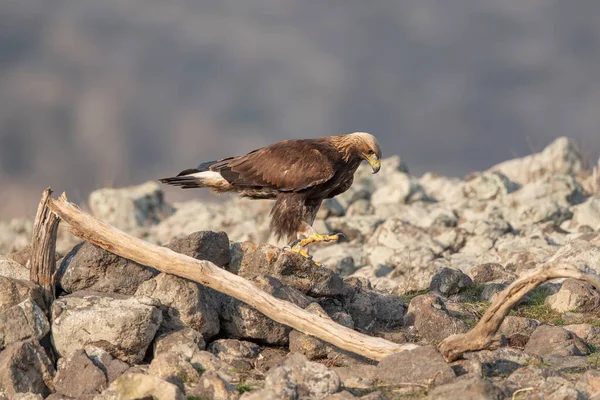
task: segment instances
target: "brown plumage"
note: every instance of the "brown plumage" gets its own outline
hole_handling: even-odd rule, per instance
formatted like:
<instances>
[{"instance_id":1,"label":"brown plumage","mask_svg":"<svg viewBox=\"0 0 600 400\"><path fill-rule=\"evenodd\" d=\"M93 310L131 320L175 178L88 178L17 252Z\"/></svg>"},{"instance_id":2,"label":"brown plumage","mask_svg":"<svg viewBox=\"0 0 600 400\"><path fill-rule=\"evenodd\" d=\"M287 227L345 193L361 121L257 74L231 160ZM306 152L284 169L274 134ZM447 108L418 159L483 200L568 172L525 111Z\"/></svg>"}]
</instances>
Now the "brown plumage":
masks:
<instances>
[{"instance_id":1,"label":"brown plumage","mask_svg":"<svg viewBox=\"0 0 600 400\"><path fill-rule=\"evenodd\" d=\"M367 133L358 132L350 134L310 139L282 141L253 151L245 155L203 163L196 168L183 171L176 177L161 179L161 182L186 188L208 187L215 192L237 192L240 196L256 199L276 199L275 203L271 211L271 230L280 238L296 239L305 238L317 234L312 227L317 211L324 199L331 198L348 190L352 184L355 171L363 160L369 161L375 174L379 169L381 153L379 145L375 137Z\"/></svg>"}]
</instances>

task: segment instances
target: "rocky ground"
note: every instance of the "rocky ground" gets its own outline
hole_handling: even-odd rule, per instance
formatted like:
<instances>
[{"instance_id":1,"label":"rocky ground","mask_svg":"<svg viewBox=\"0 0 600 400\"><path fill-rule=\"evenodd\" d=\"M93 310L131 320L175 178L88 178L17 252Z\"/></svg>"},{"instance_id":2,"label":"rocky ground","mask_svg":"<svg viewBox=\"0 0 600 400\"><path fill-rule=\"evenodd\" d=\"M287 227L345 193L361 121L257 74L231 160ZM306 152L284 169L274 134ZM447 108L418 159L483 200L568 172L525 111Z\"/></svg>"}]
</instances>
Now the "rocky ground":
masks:
<instances>
[{"instance_id":1,"label":"rocky ground","mask_svg":"<svg viewBox=\"0 0 600 400\"><path fill-rule=\"evenodd\" d=\"M323 267L281 249L268 233L269 201L192 202L169 205L155 183L121 189L102 189L90 195L88 207L93 214L130 233L198 259L206 259L251 281L271 294L357 330L393 341L422 344L417 349L390 356L377 363L351 354L272 321L245 304L197 284L121 258L72 237L62 227L58 237L59 297L51 304L45 304L39 287L28 281L27 254L32 222L18 219L0 225L0 278L0 391L9 399L167 399L385 399L408 398L449 399L585 399L600 395L600 292L577 280L553 281L536 289L506 318L499 331L500 348L466 354L463 360L447 364L434 346L449 335L468 331L476 323L496 294L521 274L547 261L567 261L587 272L600 273L600 192L594 168L587 167L575 146L567 138L559 138L540 153L506 162L460 180L430 173L416 179L396 156L385 160L380 174L372 175L366 168L358 171L352 190L324 204L315 225L320 232L344 232L346 241L312 247L312 255Z\"/></svg>"}]
</instances>

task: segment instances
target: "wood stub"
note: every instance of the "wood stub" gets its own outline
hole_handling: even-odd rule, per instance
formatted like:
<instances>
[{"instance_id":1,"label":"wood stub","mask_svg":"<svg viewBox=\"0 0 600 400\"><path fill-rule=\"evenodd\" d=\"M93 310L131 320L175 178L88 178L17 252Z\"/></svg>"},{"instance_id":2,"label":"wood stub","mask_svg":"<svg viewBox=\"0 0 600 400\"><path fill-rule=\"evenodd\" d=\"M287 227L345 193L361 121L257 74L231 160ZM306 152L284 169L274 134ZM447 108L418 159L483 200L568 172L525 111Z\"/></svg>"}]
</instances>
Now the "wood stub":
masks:
<instances>
[{"instance_id":1,"label":"wood stub","mask_svg":"<svg viewBox=\"0 0 600 400\"><path fill-rule=\"evenodd\" d=\"M517 305L525 296L529 292L544 282L558 278L573 278L588 282L600 290L600 280L598 276L584 273L573 265L562 263L547 263L516 280L500 293L474 328L463 334L458 334L450 336L441 342L438 347L445 359L449 362L459 359L465 352L474 351L490 348L496 345L494 338L502 322L511 309Z\"/></svg>"},{"instance_id":2,"label":"wood stub","mask_svg":"<svg viewBox=\"0 0 600 400\"><path fill-rule=\"evenodd\" d=\"M55 298L55 290L54 277L56 266L56 261L55 257L57 230L61 219L49 210L48 206L52 192L49 187L43 193L39 204L34 222L31 247L31 252L29 260L30 270L30 280L38 284L45 289L45 299L49 305Z\"/></svg>"}]
</instances>

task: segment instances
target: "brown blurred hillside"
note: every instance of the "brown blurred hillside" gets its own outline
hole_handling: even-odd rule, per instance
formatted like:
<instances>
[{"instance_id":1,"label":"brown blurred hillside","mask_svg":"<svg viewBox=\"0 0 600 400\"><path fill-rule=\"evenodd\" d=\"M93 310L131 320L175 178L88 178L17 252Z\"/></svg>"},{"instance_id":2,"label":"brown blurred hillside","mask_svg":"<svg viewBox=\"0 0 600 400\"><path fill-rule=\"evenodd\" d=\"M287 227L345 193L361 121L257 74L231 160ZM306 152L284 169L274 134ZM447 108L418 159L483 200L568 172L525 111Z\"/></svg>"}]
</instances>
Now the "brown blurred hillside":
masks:
<instances>
[{"instance_id":1,"label":"brown blurred hillside","mask_svg":"<svg viewBox=\"0 0 600 400\"><path fill-rule=\"evenodd\" d=\"M280 139L318 136L364 130L379 136L386 156L399 153L416 174L429 171L458 175L542 148L555 137L565 135L577 139L593 161L600 150L600 1L497 0L333 1L279 0L6 0L0 8L0 218L32 213L42 189L49 185L68 192L72 200L83 200L91 189L109 185L123 186L168 175L202 161L244 152ZM182 193L169 190L171 200Z\"/></svg>"}]
</instances>

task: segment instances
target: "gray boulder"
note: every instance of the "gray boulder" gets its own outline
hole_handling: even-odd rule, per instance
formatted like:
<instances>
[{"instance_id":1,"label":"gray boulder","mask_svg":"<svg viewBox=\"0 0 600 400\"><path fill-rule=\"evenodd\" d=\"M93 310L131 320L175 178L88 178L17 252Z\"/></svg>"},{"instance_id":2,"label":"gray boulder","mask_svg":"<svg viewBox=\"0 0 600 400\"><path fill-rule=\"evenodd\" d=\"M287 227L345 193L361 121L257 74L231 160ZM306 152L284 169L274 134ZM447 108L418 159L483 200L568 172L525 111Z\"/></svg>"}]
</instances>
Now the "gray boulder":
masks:
<instances>
[{"instance_id":1,"label":"gray boulder","mask_svg":"<svg viewBox=\"0 0 600 400\"><path fill-rule=\"evenodd\" d=\"M491 400L504 400L505 396L502 390L492 382L477 376L468 375L457 379L453 382L435 387L427 396L427 400L478 400L482 399Z\"/></svg>"},{"instance_id":2,"label":"gray boulder","mask_svg":"<svg viewBox=\"0 0 600 400\"><path fill-rule=\"evenodd\" d=\"M90 290L107 293L117 293L131 295L135 293L140 284L158 274L157 270L139 264L135 262L121 257L100 248L88 242L83 242L74 247L64 258L60 266L57 279L60 285L66 292L71 293L83 290Z\"/></svg>"},{"instance_id":3,"label":"gray boulder","mask_svg":"<svg viewBox=\"0 0 600 400\"><path fill-rule=\"evenodd\" d=\"M229 249L230 245L228 237L225 232L204 231L199 231L182 238L176 238L169 242L165 247L177 252L199 260L205 260L210 261L220 267L224 267L229 264L231 258Z\"/></svg>"},{"instance_id":4,"label":"gray boulder","mask_svg":"<svg viewBox=\"0 0 600 400\"><path fill-rule=\"evenodd\" d=\"M473 284L473 282L470 277L461 271L456 269L447 268L443 268L435 273L431 281L430 286L430 290L441 294L445 296L453 295L457 294L468 287Z\"/></svg>"},{"instance_id":5,"label":"gray boulder","mask_svg":"<svg viewBox=\"0 0 600 400\"><path fill-rule=\"evenodd\" d=\"M29 392L46 396L50 394L54 389L53 379L55 372L54 368L45 351L36 341L29 340L15 343L9 346L0 353L0 391L12 398L15 394L20 392L25 393Z\"/></svg>"},{"instance_id":6,"label":"gray boulder","mask_svg":"<svg viewBox=\"0 0 600 400\"><path fill-rule=\"evenodd\" d=\"M39 307L45 307L43 297L43 292L41 287L30 281L0 276L0 311L6 310L19 304L28 299L32 299Z\"/></svg>"},{"instance_id":7,"label":"gray boulder","mask_svg":"<svg viewBox=\"0 0 600 400\"><path fill-rule=\"evenodd\" d=\"M10 308L0 311L0 349L1 349L13 343L29 339L41 340L50 330L50 326L43 310L30 297L22 302Z\"/></svg>"},{"instance_id":8,"label":"gray boulder","mask_svg":"<svg viewBox=\"0 0 600 400\"><path fill-rule=\"evenodd\" d=\"M177 331L172 331L162 334L155 339L154 344L154 356L156 357L161 354L170 352L179 353L190 359L199 351L203 351L206 347L205 341L201 333L190 328L183 328Z\"/></svg>"},{"instance_id":9,"label":"gray boulder","mask_svg":"<svg viewBox=\"0 0 600 400\"><path fill-rule=\"evenodd\" d=\"M237 339L250 339L259 341L270 344L283 345L288 343L288 336L291 329L290 327L277 323L252 307L238 300L228 296L224 301L220 316L222 328L227 337ZM302 308L307 307L313 300L306 296L301 292L291 287L283 285L280 281L270 276L257 276L253 280L256 286L277 298L288 301Z\"/></svg>"},{"instance_id":10,"label":"gray boulder","mask_svg":"<svg viewBox=\"0 0 600 400\"><path fill-rule=\"evenodd\" d=\"M188 398L212 399L215 400L236 400L240 398L240 394L235 387L223 379L214 371L206 371L200 378L198 383L186 393Z\"/></svg>"},{"instance_id":11,"label":"gray boulder","mask_svg":"<svg viewBox=\"0 0 600 400\"><path fill-rule=\"evenodd\" d=\"M88 395L98 394L108 387L108 383L107 378L104 372L90 360L84 350L77 350L65 358L61 358L58 363L58 367L54 382L56 392L62 395L77 398L81 396Z\"/></svg>"},{"instance_id":12,"label":"gray boulder","mask_svg":"<svg viewBox=\"0 0 600 400\"><path fill-rule=\"evenodd\" d=\"M589 283L574 279L566 279L558 292L547 297L545 302L552 310L559 312L577 311L580 312L594 312L600 309L600 293Z\"/></svg>"},{"instance_id":13,"label":"gray boulder","mask_svg":"<svg viewBox=\"0 0 600 400\"><path fill-rule=\"evenodd\" d=\"M282 364L269 370L266 376L264 389L252 393L248 396L244 396L244 399L290 399L307 400L311 399L324 398L337 392L340 390L340 378L334 371L321 364L309 361L303 355L291 353Z\"/></svg>"},{"instance_id":14,"label":"gray boulder","mask_svg":"<svg viewBox=\"0 0 600 400\"><path fill-rule=\"evenodd\" d=\"M467 324L459 319L450 315L443 301L438 297L430 295L420 295L413 298L410 303L404 321L405 327L414 327L418 334L430 343L437 344L450 335L467 332L469 328Z\"/></svg>"},{"instance_id":15,"label":"gray boulder","mask_svg":"<svg viewBox=\"0 0 600 400\"><path fill-rule=\"evenodd\" d=\"M179 330L185 327L189 327L201 333L207 341L220 331L219 314L222 296L217 292L192 281L169 274L161 273L155 277L141 284L135 294L137 296L146 296L160 301L164 310L164 318L161 331Z\"/></svg>"},{"instance_id":16,"label":"gray boulder","mask_svg":"<svg viewBox=\"0 0 600 400\"><path fill-rule=\"evenodd\" d=\"M0 254L0 276L14 279L25 280L29 280L29 269L15 261Z\"/></svg>"},{"instance_id":17,"label":"gray boulder","mask_svg":"<svg viewBox=\"0 0 600 400\"><path fill-rule=\"evenodd\" d=\"M566 137L559 137L547 146L543 151L520 158L509 160L496 165L490 168L491 171L500 171L514 182L521 183L531 182L546 176L557 174L575 175L582 170L585 164L579 148L573 140Z\"/></svg>"},{"instance_id":18,"label":"gray boulder","mask_svg":"<svg viewBox=\"0 0 600 400\"><path fill-rule=\"evenodd\" d=\"M524 349L528 353L543 357L552 356L583 356L588 354L590 350L586 343L574 334L561 327L545 325L541 325L533 332Z\"/></svg>"},{"instance_id":19,"label":"gray boulder","mask_svg":"<svg viewBox=\"0 0 600 400\"><path fill-rule=\"evenodd\" d=\"M156 302L151 299L93 292L79 292L55 300L52 307L52 341L59 355L65 356L88 345L92 345L104 349L114 357L129 363L136 363L142 360L162 321L162 316Z\"/></svg>"},{"instance_id":20,"label":"gray boulder","mask_svg":"<svg viewBox=\"0 0 600 400\"><path fill-rule=\"evenodd\" d=\"M135 399L140 399L151 398L159 400L185 400L185 397L180 388L164 380L152 375L148 375L137 373L129 373L123 375L109 386L102 394L95 397L94 400L112 400Z\"/></svg>"},{"instance_id":21,"label":"gray boulder","mask_svg":"<svg viewBox=\"0 0 600 400\"><path fill-rule=\"evenodd\" d=\"M127 232L136 232L139 228L157 224L168 216L174 213L174 209L169 205L165 203L163 193L159 185L155 182L148 182L140 185L122 188L102 188L91 193L89 197L89 206L93 215L98 218L118 228Z\"/></svg>"},{"instance_id":22,"label":"gray boulder","mask_svg":"<svg viewBox=\"0 0 600 400\"><path fill-rule=\"evenodd\" d=\"M265 244L257 247L250 243L235 243L232 247L232 261L228 267L229 271L237 274L247 279L251 279L266 274L274 277L281 281L284 285L289 286L309 296L318 297L326 297L337 296L342 293L343 285L342 278L330 269L318 266L312 261L298 254Z\"/></svg>"},{"instance_id":23,"label":"gray boulder","mask_svg":"<svg viewBox=\"0 0 600 400\"><path fill-rule=\"evenodd\" d=\"M414 349L390 355L382 359L377 366L377 375L379 380L386 385L400 385L408 382L411 383L429 385L432 383L436 385L446 384L455 378L455 374L453 370L445 361L439 352L432 346L422 346Z\"/></svg>"}]
</instances>

